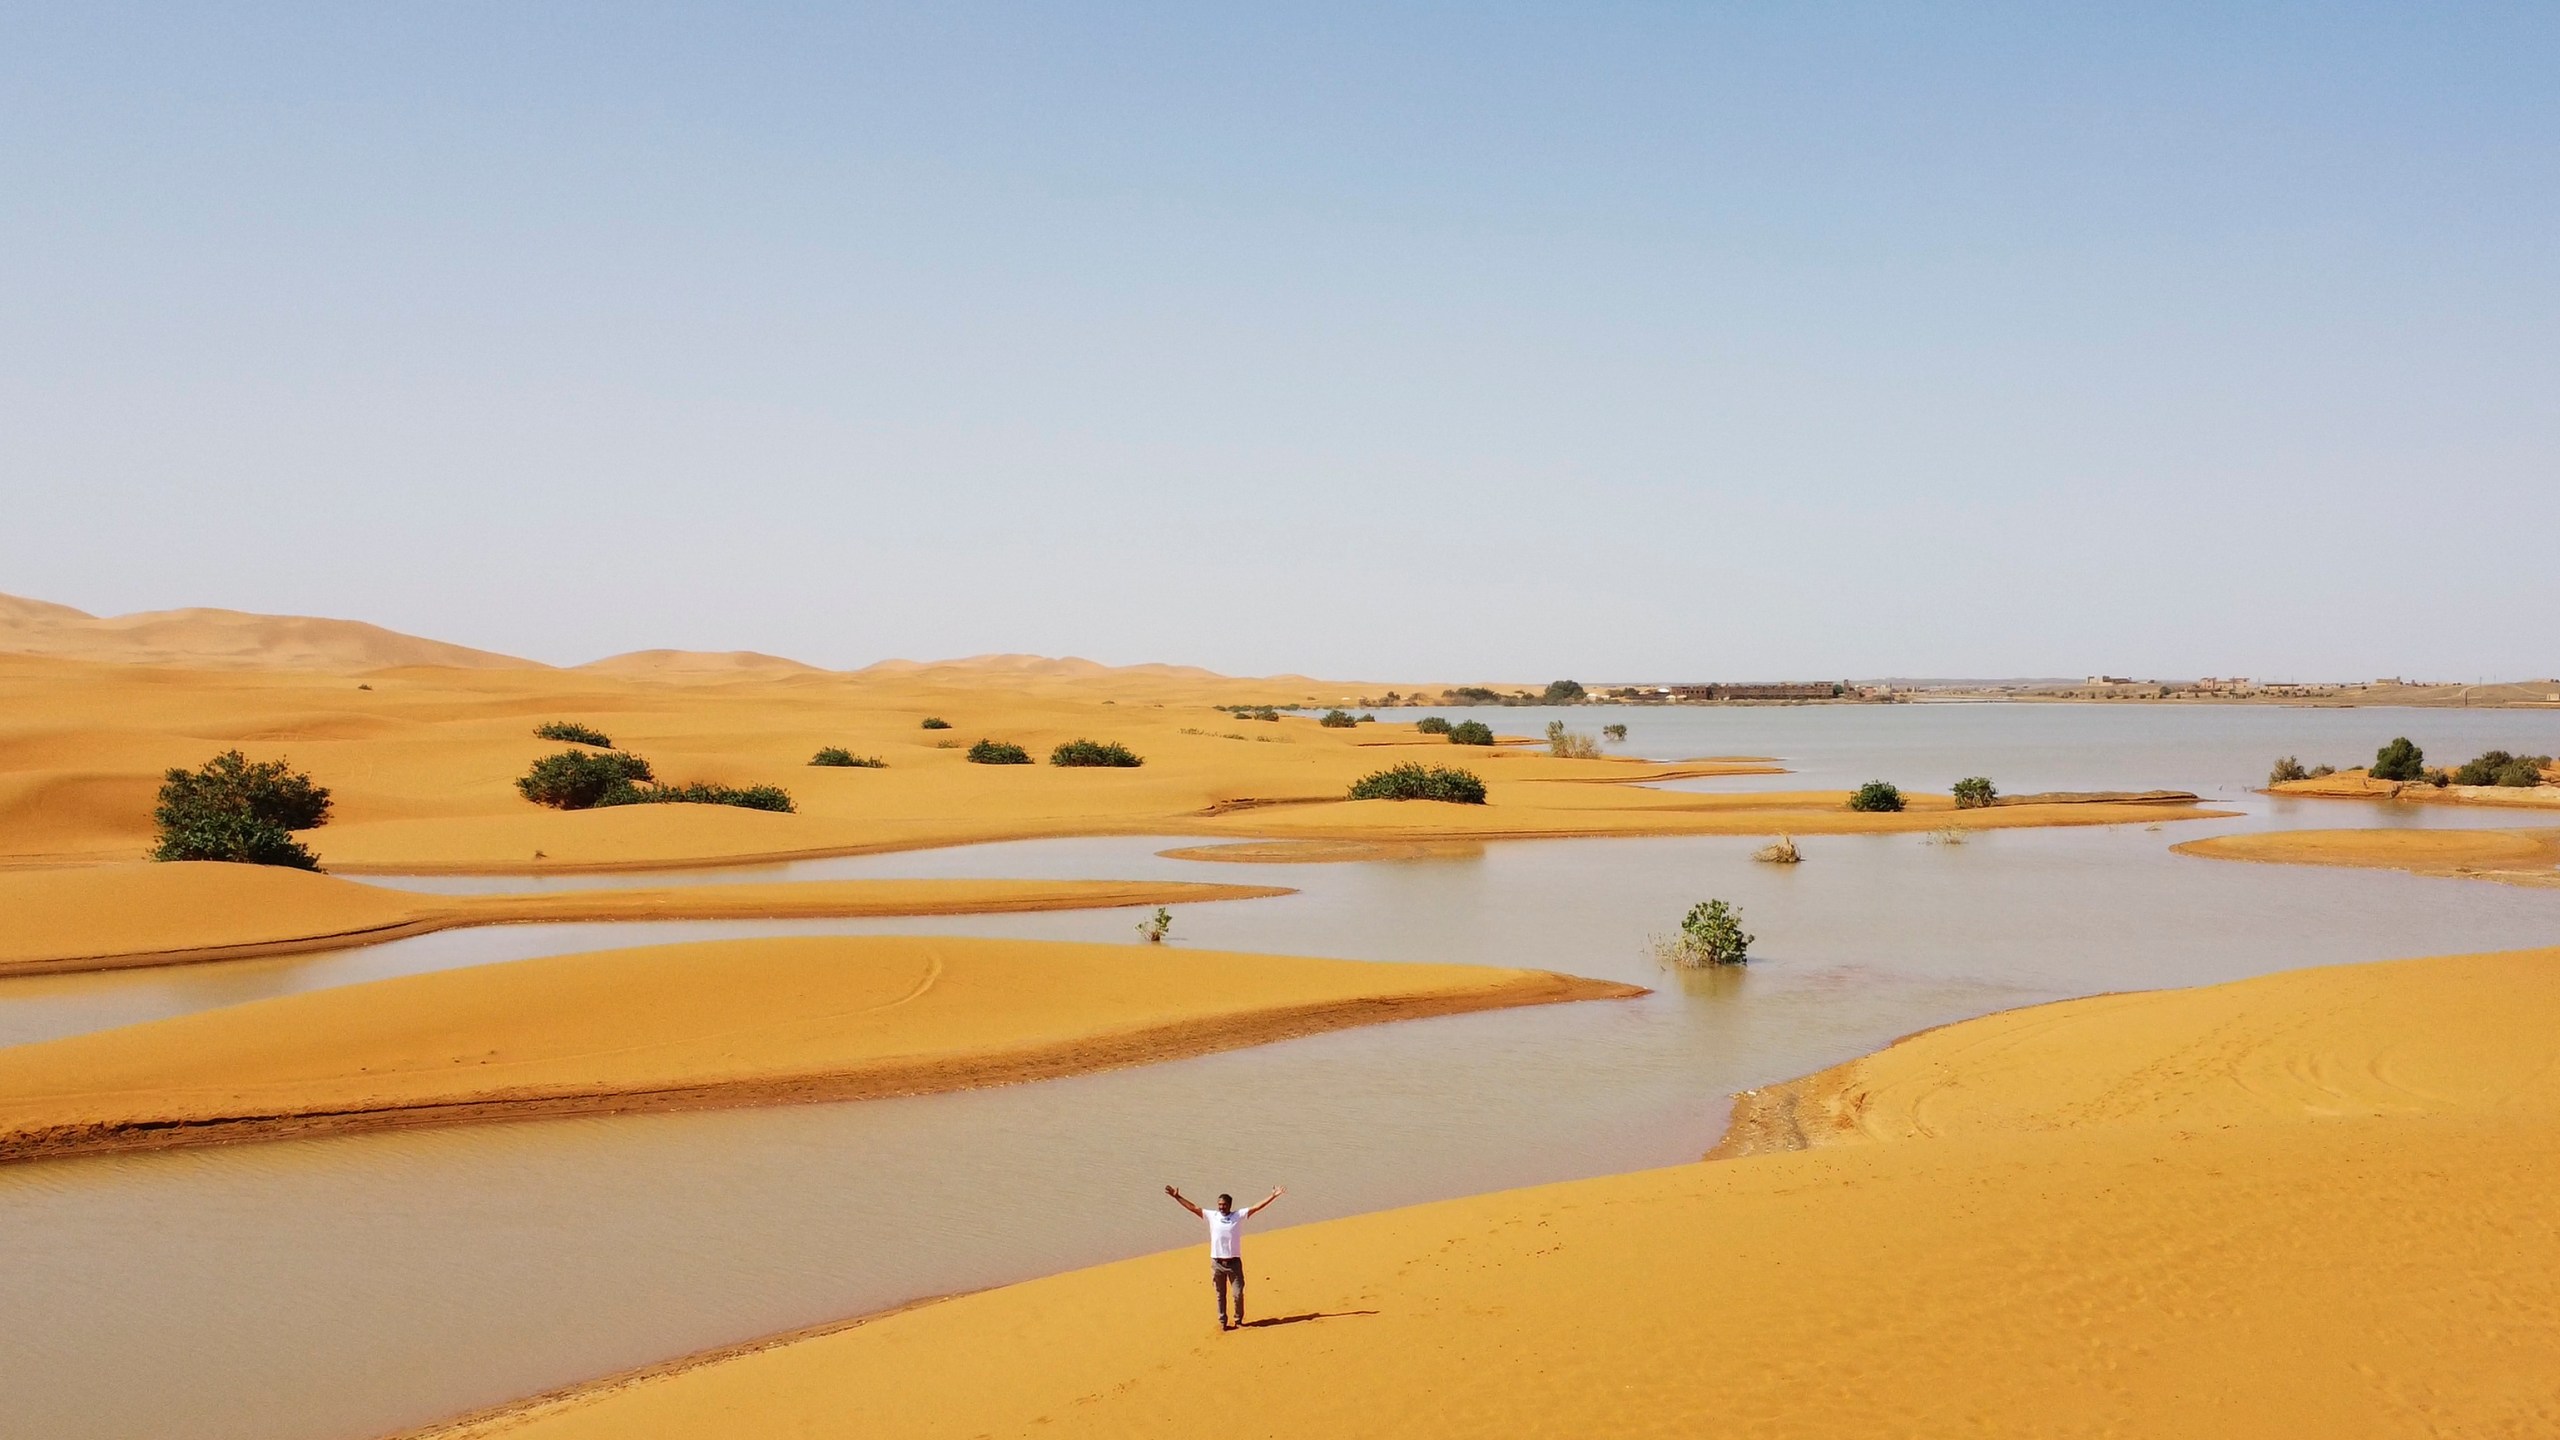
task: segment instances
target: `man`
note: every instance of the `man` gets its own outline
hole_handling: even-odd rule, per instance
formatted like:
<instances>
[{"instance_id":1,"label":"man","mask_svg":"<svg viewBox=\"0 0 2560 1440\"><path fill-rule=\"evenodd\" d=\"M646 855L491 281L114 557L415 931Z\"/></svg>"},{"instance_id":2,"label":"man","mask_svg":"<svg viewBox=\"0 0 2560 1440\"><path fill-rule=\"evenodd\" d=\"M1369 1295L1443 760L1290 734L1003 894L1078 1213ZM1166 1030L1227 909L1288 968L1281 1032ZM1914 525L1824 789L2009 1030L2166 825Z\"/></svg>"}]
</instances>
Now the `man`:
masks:
<instances>
[{"instance_id":1,"label":"man","mask_svg":"<svg viewBox=\"0 0 2560 1440\"><path fill-rule=\"evenodd\" d=\"M1213 1282L1217 1297L1219 1322L1222 1332L1245 1325L1245 1279L1240 1257L1239 1234L1242 1222L1278 1199L1286 1187L1277 1187L1262 1201L1241 1212L1235 1210L1231 1194L1219 1194L1213 1211L1206 1211L1183 1196L1176 1186L1167 1185L1164 1191L1187 1211L1204 1219L1209 1229ZM1228 1291L1231 1284L1234 1292L1234 1318L1232 1324L1228 1321Z\"/></svg>"}]
</instances>

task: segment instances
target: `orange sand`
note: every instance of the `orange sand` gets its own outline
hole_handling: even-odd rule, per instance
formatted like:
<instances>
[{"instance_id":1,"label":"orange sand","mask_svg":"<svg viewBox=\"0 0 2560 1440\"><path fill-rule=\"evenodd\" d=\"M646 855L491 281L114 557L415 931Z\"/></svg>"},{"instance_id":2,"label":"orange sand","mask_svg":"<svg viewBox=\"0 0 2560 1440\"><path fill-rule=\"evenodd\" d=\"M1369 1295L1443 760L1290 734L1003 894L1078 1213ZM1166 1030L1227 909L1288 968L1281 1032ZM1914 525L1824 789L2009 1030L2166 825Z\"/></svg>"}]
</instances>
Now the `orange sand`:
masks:
<instances>
[{"instance_id":1,"label":"orange sand","mask_svg":"<svg viewBox=\"0 0 2560 1440\"><path fill-rule=\"evenodd\" d=\"M1026 1080L1258 1043L1327 1029L1430 1014L1643 993L1635 988L1532 971L1249 955L1141 946L951 938L817 937L704 942L550 957L408 976L259 1001L120 1029L0 1050L0 1159L508 1116L881 1096Z\"/></svg>"},{"instance_id":2,"label":"orange sand","mask_svg":"<svg viewBox=\"0 0 2560 1440\"><path fill-rule=\"evenodd\" d=\"M1948 1026L1796 1087L1817 1148L1472 1198L1260 1235L1247 1248L1263 1328L1216 1334L1196 1247L932 1304L822 1336L580 1392L444 1432L521 1440L711 1440L732 1435L1177 1436L1237 1428L1268 1435L2003 1435L2335 1437L2550 1435L2560 1419L2560 1075L2546 1043L2560 1017L2560 950L2305 971L2192 991L2074 1001ZM1191 1240L1186 1216L1167 1214L1167 1243Z\"/></svg>"},{"instance_id":3,"label":"orange sand","mask_svg":"<svg viewBox=\"0 0 2560 1440\"><path fill-rule=\"evenodd\" d=\"M2231 860L2398 869L2421 875L2490 879L2520 885L2560 885L2560 828L2503 830L2394 830L2372 829L2286 831L2207 838L2172 846L2179 853Z\"/></svg>"},{"instance_id":4,"label":"orange sand","mask_svg":"<svg viewBox=\"0 0 2560 1440\"><path fill-rule=\"evenodd\" d=\"M139 859L151 843L151 808L161 772L238 745L255 759L285 758L335 792L332 823L305 836L330 870L510 873L728 863L1044 836L1172 833L1222 839L1468 840L1589 835L1814 833L2169 820L2210 813L2191 806L2079 804L1956 811L1945 797L1918 796L1904 815L1855 815L1840 792L1722 795L1644 790L1638 781L1775 770L1764 761L1556 760L1531 747L1462 748L1396 724L1327 731L1308 717L1240 721L1212 704L1327 696L1311 682L1225 680L1171 667L1073 669L888 667L850 674L764 669L405 669L365 675L196 670L0 655L0 866ZM545 719L583 720L650 759L664 780L782 784L799 802L796 815L702 806L650 806L567 813L525 803L511 784L532 760L561 747L529 733ZM1344 801L1345 789L1364 773L1410 759L1472 768L1489 783L1488 806ZM1081 737L1128 743L1148 762L1136 770L967 765L960 748L981 736L1018 742L1041 758L1058 742ZM808 756L829 744L884 758L884 770L811 768ZM951 731L921 730L926 715L949 719Z\"/></svg>"},{"instance_id":5,"label":"orange sand","mask_svg":"<svg viewBox=\"0 0 2560 1440\"><path fill-rule=\"evenodd\" d=\"M441 896L391 890L306 872L250 865L134 863L60 870L0 872L0 974L95 969L240 958L339 948L440 929L499 923L938 915L1187 904L1293 893L1277 887L1117 881L857 880Z\"/></svg>"},{"instance_id":6,"label":"orange sand","mask_svg":"<svg viewBox=\"0 0 2560 1440\"><path fill-rule=\"evenodd\" d=\"M2397 782L2374 779L2361 768L2321 777L2277 783L2269 787L2269 793L2294 797L2394 800L2406 803L2467 804L2523 808L2560 808L2560 784L2546 783L2532 787L2448 785L2441 787L2421 782Z\"/></svg>"}]
</instances>

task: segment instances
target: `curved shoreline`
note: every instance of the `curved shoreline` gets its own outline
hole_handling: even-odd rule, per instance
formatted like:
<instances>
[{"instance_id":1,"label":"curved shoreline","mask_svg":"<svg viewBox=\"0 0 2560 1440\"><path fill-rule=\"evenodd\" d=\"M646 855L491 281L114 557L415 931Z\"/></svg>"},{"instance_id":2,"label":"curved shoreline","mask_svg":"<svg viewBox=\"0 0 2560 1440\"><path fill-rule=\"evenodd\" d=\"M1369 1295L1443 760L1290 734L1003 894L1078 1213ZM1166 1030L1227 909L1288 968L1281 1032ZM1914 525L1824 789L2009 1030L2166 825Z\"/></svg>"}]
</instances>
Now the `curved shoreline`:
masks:
<instances>
[{"instance_id":1,"label":"curved shoreline","mask_svg":"<svg viewBox=\"0 0 2560 1440\"><path fill-rule=\"evenodd\" d=\"M1171 1060L1396 1020L1646 994L1641 987L1548 972L1180 952L1192 991L1138 1010L1108 994L1047 1028L994 1019L983 1040L954 1039L952 1025L973 1036L988 994L1016 995L1027 985L1087 993L1105 971L1125 975L1153 961L1162 973L1128 982L1163 987L1174 966L1163 952L1057 942L838 937L816 941L710 942L519 961L343 987L0 1051L17 1095L0 1138L0 1163L477 1122L875 1099L1016 1084ZM482 1062L452 1055L454 1033L498 1041L533 1078L511 1085L470 1079ZM531 1001L549 1002L521 1038L501 1039L473 1022L483 1012L514 1014ZM680 986L716 978L720 998L668 1013L670 976ZM859 987L907 986L894 970L922 960L918 980L884 1000ZM1204 957L1249 963L1251 972L1212 974L1195 968ZM938 1019L903 1006L951 990ZM875 955L892 968L869 977L845 968ZM597 1056L630 1060L616 1076Z\"/></svg>"},{"instance_id":2,"label":"curved shoreline","mask_svg":"<svg viewBox=\"0 0 2560 1440\"><path fill-rule=\"evenodd\" d=\"M475 896L431 896L372 887L367 903L393 916L377 923L212 943L0 958L0 977L109 971L329 952L446 930L512 924L921 917L1127 908L1277 897L1297 893L1288 887L1172 881L1019 881L957 880L854 880L505 893Z\"/></svg>"}]
</instances>

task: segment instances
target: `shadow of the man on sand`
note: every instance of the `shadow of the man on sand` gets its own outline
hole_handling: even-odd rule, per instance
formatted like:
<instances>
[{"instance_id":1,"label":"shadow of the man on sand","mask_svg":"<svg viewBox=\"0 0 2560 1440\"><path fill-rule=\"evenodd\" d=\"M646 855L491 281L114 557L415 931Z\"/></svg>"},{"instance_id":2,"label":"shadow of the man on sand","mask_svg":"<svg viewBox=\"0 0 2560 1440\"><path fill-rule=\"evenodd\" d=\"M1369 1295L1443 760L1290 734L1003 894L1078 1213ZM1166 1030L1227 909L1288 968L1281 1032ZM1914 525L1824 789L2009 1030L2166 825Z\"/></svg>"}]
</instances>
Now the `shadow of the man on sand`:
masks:
<instances>
[{"instance_id":1,"label":"shadow of the man on sand","mask_svg":"<svg viewBox=\"0 0 2560 1440\"><path fill-rule=\"evenodd\" d=\"M1374 1315L1381 1312L1374 1310L1354 1310L1339 1312L1305 1312L1291 1315L1262 1318L1245 1322L1240 1328L1266 1328L1334 1318Z\"/></svg>"}]
</instances>

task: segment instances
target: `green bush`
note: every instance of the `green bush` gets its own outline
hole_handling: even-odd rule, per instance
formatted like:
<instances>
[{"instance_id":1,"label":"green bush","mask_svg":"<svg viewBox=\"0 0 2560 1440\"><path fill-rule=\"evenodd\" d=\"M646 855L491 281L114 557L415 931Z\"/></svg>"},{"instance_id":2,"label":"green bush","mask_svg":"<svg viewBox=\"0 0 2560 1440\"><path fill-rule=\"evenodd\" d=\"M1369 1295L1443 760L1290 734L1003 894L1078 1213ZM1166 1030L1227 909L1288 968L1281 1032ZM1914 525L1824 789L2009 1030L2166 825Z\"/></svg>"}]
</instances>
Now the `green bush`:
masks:
<instances>
[{"instance_id":1,"label":"green bush","mask_svg":"<svg viewBox=\"0 0 2560 1440\"><path fill-rule=\"evenodd\" d=\"M1562 720L1550 721L1546 729L1546 738L1550 754L1556 758L1579 759L1597 759L1601 754L1598 742L1586 733L1569 730Z\"/></svg>"},{"instance_id":2,"label":"green bush","mask_svg":"<svg viewBox=\"0 0 2560 1440\"><path fill-rule=\"evenodd\" d=\"M922 719L920 728L927 730L946 730L952 728L949 722L938 716L929 716Z\"/></svg>"},{"instance_id":3,"label":"green bush","mask_svg":"<svg viewBox=\"0 0 2560 1440\"><path fill-rule=\"evenodd\" d=\"M1953 786L1953 795L1957 808L1987 808L1995 803L1997 796L1996 785L1987 777L1974 776L1961 779Z\"/></svg>"},{"instance_id":4,"label":"green bush","mask_svg":"<svg viewBox=\"0 0 2560 1440\"><path fill-rule=\"evenodd\" d=\"M816 752L808 763L813 766L845 768L887 768L884 761L878 757L857 755L844 748L831 746L822 748Z\"/></svg>"},{"instance_id":5,"label":"green bush","mask_svg":"<svg viewBox=\"0 0 2560 1440\"><path fill-rule=\"evenodd\" d=\"M1876 780L1863 785L1849 798L1848 808L1854 811L1889 813L1902 811L1905 807L1905 800L1898 788L1887 782Z\"/></svg>"},{"instance_id":6,"label":"green bush","mask_svg":"<svg viewBox=\"0 0 2560 1440\"><path fill-rule=\"evenodd\" d=\"M537 760L515 784L524 798L538 804L566 810L586 809L601 803L608 791L655 779L647 761L639 756L615 752L565 750Z\"/></svg>"},{"instance_id":7,"label":"green bush","mask_svg":"<svg viewBox=\"0 0 2560 1440\"><path fill-rule=\"evenodd\" d=\"M1370 774L1349 787L1349 799L1425 800L1480 805L1486 802L1486 790L1482 780L1467 770L1408 763Z\"/></svg>"},{"instance_id":8,"label":"green bush","mask_svg":"<svg viewBox=\"0 0 2560 1440\"><path fill-rule=\"evenodd\" d=\"M1623 723L1614 723L1603 726L1603 732L1606 738L1613 742L1623 742L1627 739L1628 731L1627 725Z\"/></svg>"},{"instance_id":9,"label":"green bush","mask_svg":"<svg viewBox=\"0 0 2560 1440\"><path fill-rule=\"evenodd\" d=\"M1455 744L1481 746L1492 746L1496 738L1489 727L1480 721L1468 720L1452 726L1447 733L1449 742Z\"/></svg>"},{"instance_id":10,"label":"green bush","mask_svg":"<svg viewBox=\"0 0 2560 1440\"><path fill-rule=\"evenodd\" d=\"M1444 735L1450 733L1452 725L1445 717L1434 715L1424 717L1416 722L1417 733Z\"/></svg>"},{"instance_id":11,"label":"green bush","mask_svg":"<svg viewBox=\"0 0 2560 1440\"><path fill-rule=\"evenodd\" d=\"M2278 757L2270 771L2267 783L2271 786L2310 778L2310 774L2295 756Z\"/></svg>"},{"instance_id":12,"label":"green bush","mask_svg":"<svg viewBox=\"0 0 2560 1440\"><path fill-rule=\"evenodd\" d=\"M1499 693L1489 688L1477 686L1463 686L1443 692L1444 700L1454 703L1477 704L1500 704L1502 699Z\"/></svg>"},{"instance_id":13,"label":"green bush","mask_svg":"<svg viewBox=\"0 0 2560 1440\"><path fill-rule=\"evenodd\" d=\"M1735 965L1747 963L1749 947L1757 938L1741 929L1739 912L1722 899L1712 899L1694 906L1683 919L1678 935L1657 943L1657 951L1665 960L1688 967Z\"/></svg>"},{"instance_id":14,"label":"green bush","mask_svg":"<svg viewBox=\"0 0 2560 1440\"><path fill-rule=\"evenodd\" d=\"M694 783L680 786L636 785L624 783L610 788L594 802L598 808L638 804L673 803L720 805L791 814L796 808L786 790L770 785L739 787L707 783Z\"/></svg>"},{"instance_id":15,"label":"green bush","mask_svg":"<svg viewBox=\"0 0 2560 1440\"><path fill-rule=\"evenodd\" d=\"M2541 772L2552 762L2549 756L2517 756L2501 750L2490 750L2466 763L2453 773L2451 782L2465 785L2525 788L2541 784Z\"/></svg>"},{"instance_id":16,"label":"green bush","mask_svg":"<svg viewBox=\"0 0 2560 1440\"><path fill-rule=\"evenodd\" d=\"M2314 765L2305 778L2313 779L2324 778L2338 773L2336 767L2325 764Z\"/></svg>"},{"instance_id":17,"label":"green bush","mask_svg":"<svg viewBox=\"0 0 2560 1440\"><path fill-rule=\"evenodd\" d=\"M969 763L995 765L1023 765L1032 763L1028 752L1018 744L982 739L970 746L965 757Z\"/></svg>"},{"instance_id":18,"label":"green bush","mask_svg":"<svg viewBox=\"0 0 2560 1440\"><path fill-rule=\"evenodd\" d=\"M1586 696L1585 687L1575 681L1569 679L1550 682L1545 688L1540 698L1541 703L1552 705L1572 704L1581 702Z\"/></svg>"},{"instance_id":19,"label":"green bush","mask_svg":"<svg viewBox=\"0 0 2560 1440\"><path fill-rule=\"evenodd\" d=\"M213 860L317 870L316 857L289 832L325 825L331 802L329 792L280 760L252 763L237 749L219 754L194 772L174 767L165 772L154 813L158 836L152 858L163 861Z\"/></svg>"},{"instance_id":20,"label":"green bush","mask_svg":"<svg viewBox=\"0 0 2560 1440\"><path fill-rule=\"evenodd\" d=\"M1319 724L1326 728L1352 728L1358 724L1357 719L1346 711L1336 708L1327 711L1319 720Z\"/></svg>"},{"instance_id":21,"label":"green bush","mask_svg":"<svg viewBox=\"0 0 2560 1440\"><path fill-rule=\"evenodd\" d=\"M1095 742L1085 739L1076 739L1059 745L1053 749L1049 764L1062 767L1088 767L1135 768L1143 764L1142 758L1117 742Z\"/></svg>"},{"instance_id":22,"label":"green bush","mask_svg":"<svg viewBox=\"0 0 2560 1440\"><path fill-rule=\"evenodd\" d=\"M2376 759L2368 773L2374 779L2405 782L2420 780L2424 776L2423 750L2404 736L2397 737L2377 751Z\"/></svg>"},{"instance_id":23,"label":"green bush","mask_svg":"<svg viewBox=\"0 0 2560 1440\"><path fill-rule=\"evenodd\" d=\"M572 742L607 749L613 748L613 741L604 733L582 723L570 721L551 721L537 726L533 732L536 738L566 742Z\"/></svg>"}]
</instances>

